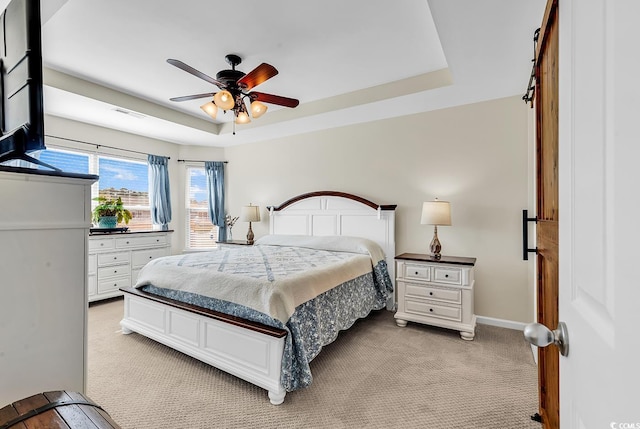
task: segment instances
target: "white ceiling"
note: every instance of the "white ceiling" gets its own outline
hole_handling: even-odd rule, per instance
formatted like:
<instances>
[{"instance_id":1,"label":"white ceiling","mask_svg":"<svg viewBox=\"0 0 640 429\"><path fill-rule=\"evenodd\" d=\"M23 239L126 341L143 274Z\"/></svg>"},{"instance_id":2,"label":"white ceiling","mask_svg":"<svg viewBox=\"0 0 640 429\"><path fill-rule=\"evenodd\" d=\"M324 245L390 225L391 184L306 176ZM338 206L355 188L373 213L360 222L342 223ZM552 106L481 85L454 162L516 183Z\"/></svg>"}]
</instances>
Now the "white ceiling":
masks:
<instances>
[{"instance_id":1,"label":"white ceiling","mask_svg":"<svg viewBox=\"0 0 640 429\"><path fill-rule=\"evenodd\" d=\"M208 0L43 0L43 60L45 68L45 110L49 114L182 144L225 146L269 139L524 93L529 77L533 52L532 35L541 22L546 0L435 0L361 1L329 0L318 2L291 0L237 0L230 3ZM247 73L264 61L276 67L280 73L254 90L300 99L299 107L291 109L270 105L267 114L248 125L238 125L232 136L231 113L218 114L219 121L213 121L198 108L206 99L177 103L169 101L171 97L217 91L214 86L165 62L169 58L179 59L213 78L219 70L230 68L223 58L231 52L244 58L238 69ZM115 108L141 114L136 117L120 113ZM1 7L9 0L0 0Z\"/></svg>"}]
</instances>

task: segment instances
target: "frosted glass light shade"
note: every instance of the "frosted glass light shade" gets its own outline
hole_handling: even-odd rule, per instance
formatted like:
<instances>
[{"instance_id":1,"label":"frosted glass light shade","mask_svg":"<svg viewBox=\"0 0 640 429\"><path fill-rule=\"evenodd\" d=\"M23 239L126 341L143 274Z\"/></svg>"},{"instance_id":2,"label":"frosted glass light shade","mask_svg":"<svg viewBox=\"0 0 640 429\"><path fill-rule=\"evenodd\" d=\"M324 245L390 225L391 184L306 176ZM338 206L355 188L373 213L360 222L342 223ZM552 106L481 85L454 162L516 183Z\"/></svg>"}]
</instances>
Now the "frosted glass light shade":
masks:
<instances>
[{"instance_id":1,"label":"frosted glass light shade","mask_svg":"<svg viewBox=\"0 0 640 429\"><path fill-rule=\"evenodd\" d=\"M451 216L450 203L446 201L439 201L437 200L429 202L424 202L423 205L421 219L421 224L451 226Z\"/></svg>"},{"instance_id":2,"label":"frosted glass light shade","mask_svg":"<svg viewBox=\"0 0 640 429\"><path fill-rule=\"evenodd\" d=\"M259 101L256 100L252 102L250 106L251 110L251 114L253 118L258 118L264 114L267 110L267 106Z\"/></svg>"},{"instance_id":3,"label":"frosted glass light shade","mask_svg":"<svg viewBox=\"0 0 640 429\"><path fill-rule=\"evenodd\" d=\"M224 90L217 92L214 96L214 101L216 105L220 108L224 110L232 110L235 105L235 103L232 95L229 91Z\"/></svg>"},{"instance_id":4,"label":"frosted glass light shade","mask_svg":"<svg viewBox=\"0 0 640 429\"><path fill-rule=\"evenodd\" d=\"M238 124L245 124L251 122L251 121L248 114L245 112L239 112L235 121Z\"/></svg>"},{"instance_id":5,"label":"frosted glass light shade","mask_svg":"<svg viewBox=\"0 0 640 429\"><path fill-rule=\"evenodd\" d=\"M218 111L218 107L213 102L209 102L199 107L202 109L202 110L214 119L215 119Z\"/></svg>"},{"instance_id":6,"label":"frosted glass light shade","mask_svg":"<svg viewBox=\"0 0 640 429\"><path fill-rule=\"evenodd\" d=\"M240 220L244 222L256 222L260 221L260 210L259 206L255 206L249 205L251 206L242 206L240 214Z\"/></svg>"}]
</instances>

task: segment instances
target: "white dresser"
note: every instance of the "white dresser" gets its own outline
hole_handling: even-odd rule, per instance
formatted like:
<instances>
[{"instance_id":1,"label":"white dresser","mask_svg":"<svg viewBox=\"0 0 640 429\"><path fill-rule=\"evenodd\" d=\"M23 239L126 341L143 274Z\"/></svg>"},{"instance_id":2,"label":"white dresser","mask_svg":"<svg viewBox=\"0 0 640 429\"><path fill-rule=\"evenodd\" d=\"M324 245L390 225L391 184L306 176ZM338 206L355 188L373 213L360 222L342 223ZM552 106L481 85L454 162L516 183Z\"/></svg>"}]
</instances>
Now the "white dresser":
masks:
<instances>
[{"instance_id":1,"label":"white dresser","mask_svg":"<svg viewBox=\"0 0 640 429\"><path fill-rule=\"evenodd\" d=\"M66 175L4 167L0 168L0 268L0 407L40 392L58 390L84 392L86 383L87 237L90 225L90 188L97 176Z\"/></svg>"},{"instance_id":2,"label":"white dresser","mask_svg":"<svg viewBox=\"0 0 640 429\"><path fill-rule=\"evenodd\" d=\"M405 253L396 257L396 278L398 309L394 317L398 326L405 327L408 321L416 322L460 331L461 338L465 340L473 340L475 336L476 318L474 311L474 272L475 258L443 256L438 260L424 254Z\"/></svg>"},{"instance_id":3,"label":"white dresser","mask_svg":"<svg viewBox=\"0 0 640 429\"><path fill-rule=\"evenodd\" d=\"M117 232L109 234L93 234L89 236L89 275L88 282L89 286L88 297L89 302L123 295L119 288L135 286L139 271L146 263L159 257L170 255L171 242L170 231L152 232L129 232L123 233Z\"/></svg>"}]
</instances>

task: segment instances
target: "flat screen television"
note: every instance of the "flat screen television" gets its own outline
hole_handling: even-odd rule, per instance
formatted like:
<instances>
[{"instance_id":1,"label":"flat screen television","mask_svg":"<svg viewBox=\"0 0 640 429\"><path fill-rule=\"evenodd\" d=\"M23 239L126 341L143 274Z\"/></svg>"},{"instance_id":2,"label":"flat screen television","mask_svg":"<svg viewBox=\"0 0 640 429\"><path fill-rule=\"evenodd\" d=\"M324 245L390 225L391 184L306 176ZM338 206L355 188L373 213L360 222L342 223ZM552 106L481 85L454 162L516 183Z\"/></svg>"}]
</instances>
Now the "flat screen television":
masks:
<instances>
[{"instance_id":1,"label":"flat screen television","mask_svg":"<svg viewBox=\"0 0 640 429\"><path fill-rule=\"evenodd\" d=\"M31 152L45 149L44 138L44 115L40 0L11 0L0 17L0 95L2 101L0 105L0 163L14 159L20 159L58 170L28 155Z\"/></svg>"}]
</instances>

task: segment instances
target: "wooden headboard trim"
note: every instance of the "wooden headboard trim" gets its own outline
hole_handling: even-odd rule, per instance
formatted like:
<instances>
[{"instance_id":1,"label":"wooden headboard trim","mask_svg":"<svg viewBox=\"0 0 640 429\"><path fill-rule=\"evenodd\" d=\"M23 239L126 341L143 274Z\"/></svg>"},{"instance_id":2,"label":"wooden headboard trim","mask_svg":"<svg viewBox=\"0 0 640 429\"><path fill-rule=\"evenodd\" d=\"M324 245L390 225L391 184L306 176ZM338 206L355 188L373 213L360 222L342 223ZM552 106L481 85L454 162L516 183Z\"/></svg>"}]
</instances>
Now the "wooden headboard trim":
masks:
<instances>
[{"instance_id":1,"label":"wooden headboard trim","mask_svg":"<svg viewBox=\"0 0 640 429\"><path fill-rule=\"evenodd\" d=\"M389 210L395 210L398 205L379 205L363 198L352 194L334 191L317 191L299 195L292 198L277 206L268 206L267 210L279 211L290 205L305 199L309 198L327 196L335 196L353 200L368 206L374 209Z\"/></svg>"}]
</instances>

